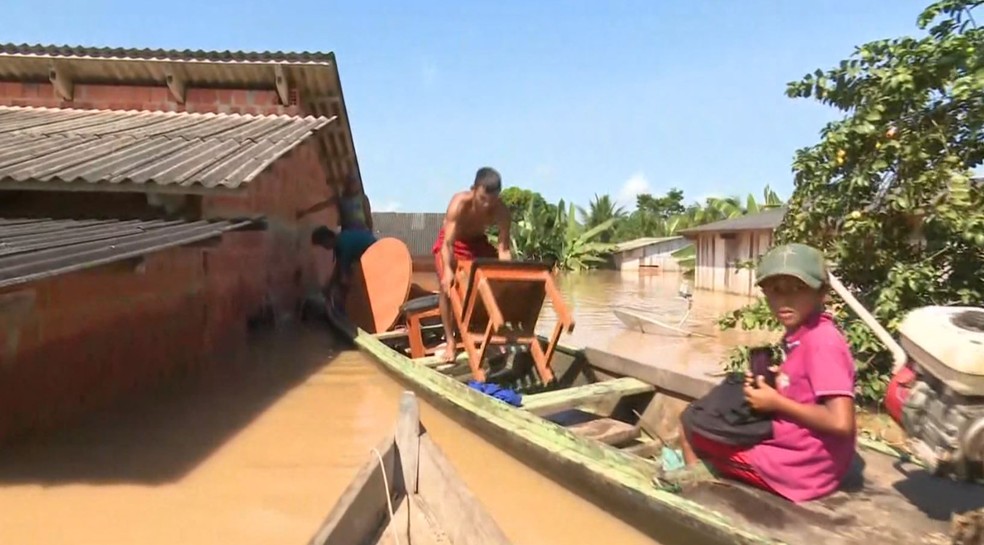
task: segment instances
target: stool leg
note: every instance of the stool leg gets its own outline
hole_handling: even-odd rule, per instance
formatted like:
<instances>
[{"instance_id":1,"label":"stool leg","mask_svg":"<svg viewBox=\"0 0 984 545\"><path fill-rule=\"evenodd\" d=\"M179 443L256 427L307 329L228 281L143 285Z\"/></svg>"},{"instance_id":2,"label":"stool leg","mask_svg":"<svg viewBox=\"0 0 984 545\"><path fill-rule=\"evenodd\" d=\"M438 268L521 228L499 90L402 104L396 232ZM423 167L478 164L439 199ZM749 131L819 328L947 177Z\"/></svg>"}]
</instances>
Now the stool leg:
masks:
<instances>
[{"instance_id":1,"label":"stool leg","mask_svg":"<svg viewBox=\"0 0 984 545\"><path fill-rule=\"evenodd\" d=\"M411 358L417 359L423 357L425 354L425 348L423 343L420 318L419 314L413 314L408 317L408 335L410 347Z\"/></svg>"}]
</instances>

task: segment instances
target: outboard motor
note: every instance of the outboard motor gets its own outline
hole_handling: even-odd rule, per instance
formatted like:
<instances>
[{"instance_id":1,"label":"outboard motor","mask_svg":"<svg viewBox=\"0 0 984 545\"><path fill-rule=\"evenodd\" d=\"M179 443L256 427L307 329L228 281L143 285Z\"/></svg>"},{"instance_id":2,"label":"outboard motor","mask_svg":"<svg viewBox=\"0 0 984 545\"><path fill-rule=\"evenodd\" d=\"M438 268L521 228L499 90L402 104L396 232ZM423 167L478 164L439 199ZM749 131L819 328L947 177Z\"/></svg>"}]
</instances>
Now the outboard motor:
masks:
<instances>
[{"instance_id":1,"label":"outboard motor","mask_svg":"<svg viewBox=\"0 0 984 545\"><path fill-rule=\"evenodd\" d=\"M962 479L980 478L984 471L984 309L972 307L948 307L932 306L914 310L905 317L899 328L901 346L908 355L907 363L895 373L888 387L885 403L888 412L908 435L913 453L938 475L953 475Z\"/></svg>"}]
</instances>

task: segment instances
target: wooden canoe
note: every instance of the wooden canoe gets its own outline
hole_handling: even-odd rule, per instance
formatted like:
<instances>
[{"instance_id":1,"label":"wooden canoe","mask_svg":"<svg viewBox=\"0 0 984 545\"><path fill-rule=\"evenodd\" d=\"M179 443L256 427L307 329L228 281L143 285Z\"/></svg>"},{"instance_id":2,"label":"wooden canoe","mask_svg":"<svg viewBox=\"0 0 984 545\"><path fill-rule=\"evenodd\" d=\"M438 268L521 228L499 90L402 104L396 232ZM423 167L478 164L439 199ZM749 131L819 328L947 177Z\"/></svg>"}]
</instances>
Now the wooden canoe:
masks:
<instances>
[{"instance_id":1,"label":"wooden canoe","mask_svg":"<svg viewBox=\"0 0 984 545\"><path fill-rule=\"evenodd\" d=\"M523 366L514 361L510 372L499 373L496 381L524 393L521 409L467 387L468 365L462 358L455 364L443 364L437 357L411 359L404 355L406 340L392 334L378 338L352 327L343 317L329 316L331 323L397 378L505 450L663 543L769 544L812 545L816 543L854 545L878 543L950 544L950 517L984 507L984 494L979 486L930 477L920 466L884 443L859 437L858 475L846 481L842 490L823 500L801 506L734 482L704 483L676 493L657 488L651 483L664 440L673 445L679 413L689 401L701 396L718 380L676 373L595 350L560 347L552 362L557 383L546 388L522 372Z\"/></svg>"},{"instance_id":2,"label":"wooden canoe","mask_svg":"<svg viewBox=\"0 0 984 545\"><path fill-rule=\"evenodd\" d=\"M690 336L707 337L708 335L691 330L684 324L674 324L661 321L651 316L629 310L621 309L613 309L613 314L629 329L647 334L689 337Z\"/></svg>"},{"instance_id":3,"label":"wooden canoe","mask_svg":"<svg viewBox=\"0 0 984 545\"><path fill-rule=\"evenodd\" d=\"M344 492L311 541L309 545L445 545L510 545L509 541L495 522L461 481L451 464L420 423L418 402L413 392L404 392L400 401L400 410L395 433L370 453L370 459Z\"/></svg>"}]
</instances>

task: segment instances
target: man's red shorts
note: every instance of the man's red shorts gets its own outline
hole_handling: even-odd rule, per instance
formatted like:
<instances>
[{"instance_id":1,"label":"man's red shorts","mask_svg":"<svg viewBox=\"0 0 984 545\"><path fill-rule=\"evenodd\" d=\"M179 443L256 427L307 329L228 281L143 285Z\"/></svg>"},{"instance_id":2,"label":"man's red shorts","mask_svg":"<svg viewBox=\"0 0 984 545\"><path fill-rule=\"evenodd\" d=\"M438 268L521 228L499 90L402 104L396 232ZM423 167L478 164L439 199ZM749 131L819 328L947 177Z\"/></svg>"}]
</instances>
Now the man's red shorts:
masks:
<instances>
[{"instance_id":1,"label":"man's red shorts","mask_svg":"<svg viewBox=\"0 0 984 545\"><path fill-rule=\"evenodd\" d=\"M764 490L775 493L771 486L761 477L755 469L749 456L748 447L741 447L724 444L702 436L697 431L691 431L688 436L692 448L699 458L710 466L722 476L737 480Z\"/></svg>"},{"instance_id":2,"label":"man's red shorts","mask_svg":"<svg viewBox=\"0 0 984 545\"><path fill-rule=\"evenodd\" d=\"M471 260L477 258L494 258L498 256L498 252L488 241L487 237L481 236L468 240L455 240L453 247L453 254L456 259L460 259ZM438 278L440 281L443 271L444 265L442 260L440 251L444 241L444 230L442 227L432 248L435 259L435 265Z\"/></svg>"}]
</instances>

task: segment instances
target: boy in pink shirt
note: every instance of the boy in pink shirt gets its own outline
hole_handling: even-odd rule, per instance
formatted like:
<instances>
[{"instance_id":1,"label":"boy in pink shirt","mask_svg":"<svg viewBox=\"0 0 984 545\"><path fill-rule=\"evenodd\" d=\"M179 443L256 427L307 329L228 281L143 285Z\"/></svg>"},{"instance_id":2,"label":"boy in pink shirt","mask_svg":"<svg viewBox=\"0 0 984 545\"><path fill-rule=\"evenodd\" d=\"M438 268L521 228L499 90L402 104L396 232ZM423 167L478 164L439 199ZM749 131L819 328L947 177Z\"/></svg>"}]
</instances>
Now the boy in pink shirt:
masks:
<instances>
[{"instance_id":1,"label":"boy in pink shirt","mask_svg":"<svg viewBox=\"0 0 984 545\"><path fill-rule=\"evenodd\" d=\"M685 429L680 441L686 467L680 470L663 472L654 481L661 484L713 478L715 474L736 479L780 495L796 503L817 499L834 492L849 469L855 452L854 362L846 341L829 315L822 311L828 286L823 256L819 250L802 244L790 244L774 248L764 255L756 271L756 282L762 289L772 313L785 328L784 344L786 358L778 368L774 389L763 377L747 374L744 394L747 404L756 411L772 416L772 437L751 446L734 446L708 437L698 429Z\"/></svg>"}]
</instances>

